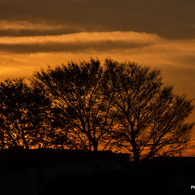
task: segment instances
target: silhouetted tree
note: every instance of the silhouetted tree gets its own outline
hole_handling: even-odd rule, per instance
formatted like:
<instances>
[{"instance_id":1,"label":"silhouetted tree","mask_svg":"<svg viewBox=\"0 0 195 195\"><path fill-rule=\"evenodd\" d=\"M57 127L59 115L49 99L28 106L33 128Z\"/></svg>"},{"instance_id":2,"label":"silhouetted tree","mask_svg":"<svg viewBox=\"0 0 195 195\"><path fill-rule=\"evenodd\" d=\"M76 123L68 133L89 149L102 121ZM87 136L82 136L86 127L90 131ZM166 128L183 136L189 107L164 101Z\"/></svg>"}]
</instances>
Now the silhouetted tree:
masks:
<instances>
[{"instance_id":1,"label":"silhouetted tree","mask_svg":"<svg viewBox=\"0 0 195 195\"><path fill-rule=\"evenodd\" d=\"M116 140L113 141L111 146L117 149L125 149L130 152L135 162L157 156L164 156L173 155L179 152L186 147L190 139L190 136L194 123L185 123L184 121L192 111L194 107L192 104L192 100L187 100L185 96L180 96L173 94L171 86L163 86L161 74L159 70L152 70L148 67L143 67L133 63L120 63L110 60L106 60L105 65L105 75L107 75L107 81L105 84L106 93L111 95L114 91L114 100L112 104L116 109L115 128L111 136Z\"/></svg>"},{"instance_id":2,"label":"silhouetted tree","mask_svg":"<svg viewBox=\"0 0 195 195\"><path fill-rule=\"evenodd\" d=\"M65 149L63 148L70 149L78 149L78 147L75 141L71 136L69 132L69 126L70 126L69 122L65 120L62 114L62 110L59 108L55 107L51 107L50 114L50 119L48 120L46 120L46 128L42 131L45 131L45 135L43 143L42 148Z\"/></svg>"},{"instance_id":3,"label":"silhouetted tree","mask_svg":"<svg viewBox=\"0 0 195 195\"><path fill-rule=\"evenodd\" d=\"M31 80L33 85L39 86L42 91L44 91L45 95L51 99L54 106L55 112L57 114L54 120L56 129L58 126L58 131L53 131L53 134L57 143L63 143L65 138L65 144L73 147L77 149L81 149L97 151L100 143L102 147L106 147L110 140L105 139L106 135L110 132L113 126L114 116L110 117L110 113L112 109L111 103L113 98L111 94L107 95L104 91L103 85L106 81L105 80L103 68L100 65L100 61L91 59L91 61L78 64L71 62L66 65L62 65L52 69L50 67L46 70L42 70L34 74L34 79Z\"/></svg>"},{"instance_id":4,"label":"silhouetted tree","mask_svg":"<svg viewBox=\"0 0 195 195\"><path fill-rule=\"evenodd\" d=\"M46 137L49 141L45 140L45 146L47 145L64 148L64 147L97 151L100 144L102 148L109 148L119 150L128 150L135 162L157 156L168 156L178 153L187 146L194 123L185 123L185 120L193 110L192 100L187 100L185 96L178 96L173 93L173 87L169 86L163 86L161 74L159 70L151 70L147 67L142 67L136 64L128 62L126 63L120 63L110 60L106 60L104 66L100 66L99 60L90 59L91 61L78 64L72 62L65 65L59 66L53 69L49 68L35 73L31 82L32 86L42 92L46 99L48 98L52 101L52 106L50 110L50 120L46 122L47 130Z\"/></svg>"},{"instance_id":5,"label":"silhouetted tree","mask_svg":"<svg viewBox=\"0 0 195 195\"><path fill-rule=\"evenodd\" d=\"M26 84L22 79L15 79L13 80L9 79L1 82L0 87L0 124L2 148L6 148L10 146L24 146L25 149L29 149L30 147L35 146L39 143L42 143L45 136L46 132L44 128L44 124L47 118L47 115L50 109L51 102L42 95L41 91L35 88L33 89Z\"/></svg>"}]
</instances>

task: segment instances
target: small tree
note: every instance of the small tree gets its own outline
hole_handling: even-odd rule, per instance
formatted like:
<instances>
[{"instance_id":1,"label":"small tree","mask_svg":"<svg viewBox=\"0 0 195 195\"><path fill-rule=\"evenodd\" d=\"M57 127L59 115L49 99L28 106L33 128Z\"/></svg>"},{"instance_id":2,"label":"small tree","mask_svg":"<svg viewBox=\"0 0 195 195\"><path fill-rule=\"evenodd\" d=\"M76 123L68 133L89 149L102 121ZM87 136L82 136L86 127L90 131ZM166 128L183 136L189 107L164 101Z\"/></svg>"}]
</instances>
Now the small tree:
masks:
<instances>
[{"instance_id":1,"label":"small tree","mask_svg":"<svg viewBox=\"0 0 195 195\"><path fill-rule=\"evenodd\" d=\"M33 89L28 86L22 79L17 79L13 80L9 79L1 82L0 87L0 126L2 138L1 140L2 144L2 148L6 148L10 146L24 146L26 150L33 146L35 146L41 143L42 138L45 137L45 131L43 131L44 125L45 120L50 107L50 100L45 98L39 90L35 88Z\"/></svg>"},{"instance_id":2,"label":"small tree","mask_svg":"<svg viewBox=\"0 0 195 195\"><path fill-rule=\"evenodd\" d=\"M173 94L171 86L163 86L161 75L159 70L151 70L147 67L143 67L133 63L120 63L107 59L105 65L107 78L109 78L107 82L106 92L111 94L115 91L113 105L116 109L117 115L115 122L115 128L111 136L116 140L112 142L112 148L128 150L135 162L145 159L151 158L155 156L165 156L177 154L186 147L190 139L190 136L194 123L185 123L184 121L192 111L194 107L192 104L192 100L187 100L185 96L180 96Z\"/></svg>"}]
</instances>

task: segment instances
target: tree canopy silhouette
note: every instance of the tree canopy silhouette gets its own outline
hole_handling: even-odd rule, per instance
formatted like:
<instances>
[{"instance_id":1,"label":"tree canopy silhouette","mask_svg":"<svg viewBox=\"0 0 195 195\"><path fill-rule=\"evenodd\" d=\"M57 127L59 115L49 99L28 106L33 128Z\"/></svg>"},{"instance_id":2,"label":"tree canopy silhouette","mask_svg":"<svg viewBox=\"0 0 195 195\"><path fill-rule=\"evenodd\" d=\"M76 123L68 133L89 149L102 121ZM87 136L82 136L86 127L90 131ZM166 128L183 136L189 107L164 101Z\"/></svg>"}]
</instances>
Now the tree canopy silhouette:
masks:
<instances>
[{"instance_id":1,"label":"tree canopy silhouette","mask_svg":"<svg viewBox=\"0 0 195 195\"><path fill-rule=\"evenodd\" d=\"M58 124L61 130L58 131L57 140L61 139L59 135L64 133L68 136L69 143L77 149L81 149L97 151L98 149L99 143L101 143L101 147L106 147L109 142L110 141L105 139L113 127L114 117L110 117L110 112L112 108L111 104L113 96L103 93L103 85L105 82L103 67L100 66L99 60L93 60L92 58L90 62L81 62L79 65L73 62L66 65L59 66L54 69L43 70L35 74L32 83L36 84L46 95L48 97L52 100L58 115L55 119L56 125Z\"/></svg>"},{"instance_id":2,"label":"tree canopy silhouette","mask_svg":"<svg viewBox=\"0 0 195 195\"><path fill-rule=\"evenodd\" d=\"M26 150L35 145L42 142L41 140L45 137L45 129L43 132L43 129L46 113L49 109L51 104L49 99L45 98L38 89L29 87L22 79L9 79L1 82L0 87L0 119L1 141L1 146L3 149L12 146L23 146Z\"/></svg>"},{"instance_id":3,"label":"tree canopy silhouette","mask_svg":"<svg viewBox=\"0 0 195 195\"><path fill-rule=\"evenodd\" d=\"M34 147L40 144L44 148L60 148L81 149L94 151L110 149L116 152L123 151L128 151L135 162L157 156L168 156L178 154L188 145L193 127L195 123L186 123L185 119L189 116L193 109L192 100L187 99L185 95L181 96L174 94L172 86L164 86L161 75L159 70L152 70L148 67L144 67L131 62L121 63L107 59L102 66L99 60L91 59L90 61L77 63L71 62L67 64L35 72L29 86L21 79L7 80L0 83L0 120L1 142L2 149L11 146L24 146L26 149Z\"/></svg>"},{"instance_id":4,"label":"tree canopy silhouette","mask_svg":"<svg viewBox=\"0 0 195 195\"><path fill-rule=\"evenodd\" d=\"M116 127L112 135L115 140L112 144L113 147L127 149L131 154L135 162L137 162L141 159L147 159L156 156L167 156L177 154L188 144L194 123L185 123L185 120L193 110L192 100L187 100L185 96L174 95L172 86L163 86L161 74L159 70L152 70L148 67L143 67L133 63L120 63L107 59L105 64L107 77L109 81L106 87L107 93L111 93L115 92L113 106L116 108L117 116L115 121Z\"/></svg>"},{"instance_id":5,"label":"tree canopy silhouette","mask_svg":"<svg viewBox=\"0 0 195 195\"><path fill-rule=\"evenodd\" d=\"M164 86L162 82L162 78L159 70L152 70L148 67L143 67L133 63L119 63L116 61L106 60L104 65L100 67L100 61L92 59L88 62L82 62L79 64L73 62L59 66L53 69L49 68L35 73L32 82L38 86L53 103L58 115L55 119L56 125L60 127L61 133L66 131L66 139L76 148L98 151L100 144L102 148L111 149L116 151L125 149L129 151L134 161L150 158L154 156L162 156L173 155L185 148L189 141L191 133L194 123L185 123L185 120L193 110L192 100L188 100L185 96L174 95L172 86ZM59 140L61 138L56 134Z\"/></svg>"}]
</instances>

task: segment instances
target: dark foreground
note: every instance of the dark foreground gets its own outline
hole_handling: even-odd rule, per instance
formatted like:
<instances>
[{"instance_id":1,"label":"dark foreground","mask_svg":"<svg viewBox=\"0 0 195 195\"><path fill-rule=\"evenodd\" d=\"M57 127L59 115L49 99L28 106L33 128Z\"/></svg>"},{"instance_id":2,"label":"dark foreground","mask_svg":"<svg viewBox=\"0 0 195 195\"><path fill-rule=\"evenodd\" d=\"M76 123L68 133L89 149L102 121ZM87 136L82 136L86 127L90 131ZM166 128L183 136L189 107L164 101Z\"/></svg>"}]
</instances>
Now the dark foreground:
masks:
<instances>
[{"instance_id":1,"label":"dark foreground","mask_svg":"<svg viewBox=\"0 0 195 195\"><path fill-rule=\"evenodd\" d=\"M37 195L70 194L79 194L83 193L88 194L123 194L174 195L195 194L195 186L195 158L191 157L190 158L182 157L160 158L151 159L145 162L142 162L136 167L133 162L129 161L127 154L114 154L111 152L99 152L95 154L90 152L81 151L61 150L5 150L0 152L0 195L6 194L9 195Z\"/></svg>"}]
</instances>

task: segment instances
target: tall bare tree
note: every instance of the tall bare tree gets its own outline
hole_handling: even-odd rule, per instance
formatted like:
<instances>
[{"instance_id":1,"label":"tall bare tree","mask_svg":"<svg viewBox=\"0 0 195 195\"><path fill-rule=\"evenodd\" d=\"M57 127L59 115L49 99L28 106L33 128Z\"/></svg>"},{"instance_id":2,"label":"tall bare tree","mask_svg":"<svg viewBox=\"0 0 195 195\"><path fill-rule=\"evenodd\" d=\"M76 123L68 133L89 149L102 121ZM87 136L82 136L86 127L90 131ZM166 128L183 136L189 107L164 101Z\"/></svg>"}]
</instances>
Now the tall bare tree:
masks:
<instances>
[{"instance_id":1,"label":"tall bare tree","mask_svg":"<svg viewBox=\"0 0 195 195\"><path fill-rule=\"evenodd\" d=\"M105 80L103 68L100 65L99 60L92 59L88 62L82 62L78 64L71 62L66 65L62 65L53 69L49 68L46 70L42 70L34 74L34 78L31 80L33 84L39 87L45 94L48 97L52 100L54 107L58 113L58 117L55 118L56 128L59 127L56 136L56 142L63 142L63 137L59 136L65 133L70 145L74 146L77 149L81 149L97 151L101 142L101 147L106 147L110 140L103 139L111 130L113 126L114 118L110 116L110 111L114 108L110 105L114 97L110 94L109 96L102 91Z\"/></svg>"},{"instance_id":2,"label":"tall bare tree","mask_svg":"<svg viewBox=\"0 0 195 195\"><path fill-rule=\"evenodd\" d=\"M173 87L169 86L163 86L161 74L159 70L152 70L148 67L143 67L133 63L120 63L110 60L106 60L105 65L105 71L108 79L106 89L107 93L111 93L115 90L114 100L112 103L117 112L117 116L115 119L115 129L112 134L115 141L111 143L113 148L119 149L128 150L135 162L157 156L163 156L174 155L184 149L189 142L191 133L194 123L186 123L185 120L193 110L192 100L188 100L185 96L181 96L173 94Z\"/></svg>"}]
</instances>

